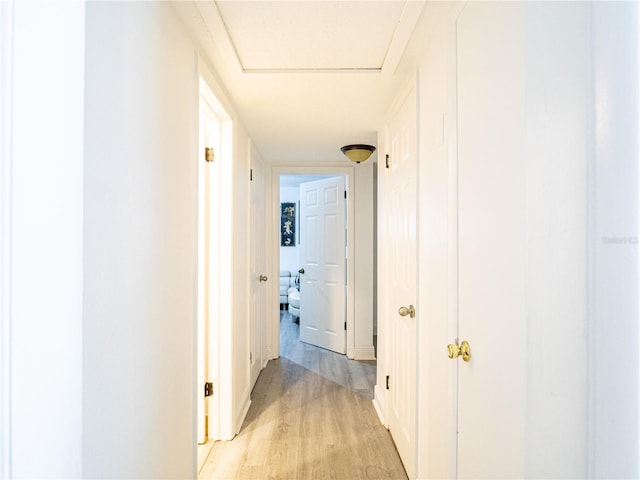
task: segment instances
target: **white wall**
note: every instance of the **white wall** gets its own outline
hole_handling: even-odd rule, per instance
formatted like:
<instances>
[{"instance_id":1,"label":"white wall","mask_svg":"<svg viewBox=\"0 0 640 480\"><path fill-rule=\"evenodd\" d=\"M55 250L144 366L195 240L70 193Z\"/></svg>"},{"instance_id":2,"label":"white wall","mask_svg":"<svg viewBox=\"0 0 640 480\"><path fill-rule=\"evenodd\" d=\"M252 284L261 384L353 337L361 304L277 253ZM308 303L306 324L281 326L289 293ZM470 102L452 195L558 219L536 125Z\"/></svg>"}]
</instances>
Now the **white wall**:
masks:
<instances>
[{"instance_id":1,"label":"white wall","mask_svg":"<svg viewBox=\"0 0 640 480\"><path fill-rule=\"evenodd\" d=\"M589 6L585 3L531 3L524 4L524 27L526 138L526 264L525 268L527 328L527 400L525 470L531 478L585 478L587 474L587 400L588 396L587 363L573 360L588 358L587 263L588 167L591 113L588 106L589 92Z\"/></svg>"},{"instance_id":2,"label":"white wall","mask_svg":"<svg viewBox=\"0 0 640 480\"><path fill-rule=\"evenodd\" d=\"M2 113L0 142L2 146L1 167L1 271L2 315L0 319L0 367L0 478L81 478L82 392L82 193L85 8L83 2L4 2L0 7L0 78Z\"/></svg>"},{"instance_id":3,"label":"white wall","mask_svg":"<svg viewBox=\"0 0 640 480\"><path fill-rule=\"evenodd\" d=\"M195 51L168 2L91 2L87 4L84 212L84 393L83 476L89 478L195 478L195 404L193 398L195 366L197 207L197 169L195 164L198 124L198 82Z\"/></svg>"},{"instance_id":4,"label":"white wall","mask_svg":"<svg viewBox=\"0 0 640 480\"><path fill-rule=\"evenodd\" d=\"M355 204L354 235L354 285L355 325L353 337L353 349L350 356L356 359L372 359L376 357L372 345L375 319L374 308L374 288L376 280L374 276L374 229L373 172L375 165L373 156L368 163L357 165L355 169L355 195L351 195Z\"/></svg>"},{"instance_id":5,"label":"white wall","mask_svg":"<svg viewBox=\"0 0 640 480\"><path fill-rule=\"evenodd\" d=\"M592 19L593 104L595 116L590 175L589 257L590 261L590 311L593 321L590 346L590 379L592 383L590 403L590 444L593 454L589 465L591 478L638 478L640 474L640 393L639 282L639 252L638 248L640 201L639 185L640 179L639 165L640 145L638 138L640 127L639 9L637 2L593 3Z\"/></svg>"},{"instance_id":6,"label":"white wall","mask_svg":"<svg viewBox=\"0 0 640 480\"><path fill-rule=\"evenodd\" d=\"M280 187L280 202L292 202L296 204L296 245L294 246L284 247L280 246L280 270L289 270L294 276L300 268L299 227L300 229L299 218L299 210L298 206L299 196L299 187Z\"/></svg>"},{"instance_id":7,"label":"white wall","mask_svg":"<svg viewBox=\"0 0 640 480\"><path fill-rule=\"evenodd\" d=\"M194 392L197 219L197 165L199 74L203 75L231 118L232 144L224 170L231 188L227 208L223 208L225 245L230 245L220 265L227 270L225 289L231 299L220 306L220 340L226 347L215 353L220 370L220 418L215 419L220 437L230 439L239 430L250 404L248 335L249 241L249 166L248 135L205 61L197 63L197 44L184 29L170 4L155 2L90 3L87 16L87 100L85 236L88 245L85 260L85 344L92 347L85 351L85 410L84 467L86 477L133 477L176 478L192 477L195 471Z\"/></svg>"}]
</instances>

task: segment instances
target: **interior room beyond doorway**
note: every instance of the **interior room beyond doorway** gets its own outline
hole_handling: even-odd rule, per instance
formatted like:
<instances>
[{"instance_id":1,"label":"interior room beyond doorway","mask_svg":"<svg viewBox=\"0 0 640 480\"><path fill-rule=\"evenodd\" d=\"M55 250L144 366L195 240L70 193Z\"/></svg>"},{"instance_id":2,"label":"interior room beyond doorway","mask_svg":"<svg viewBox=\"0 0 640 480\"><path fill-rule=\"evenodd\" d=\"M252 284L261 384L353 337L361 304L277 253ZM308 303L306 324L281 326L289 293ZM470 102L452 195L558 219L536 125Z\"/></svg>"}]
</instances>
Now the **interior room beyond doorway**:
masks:
<instances>
[{"instance_id":1,"label":"interior room beyond doorway","mask_svg":"<svg viewBox=\"0 0 640 480\"><path fill-rule=\"evenodd\" d=\"M300 184L317 180L333 177L337 175L280 175L280 203L293 203L297 206L300 200ZM298 229L295 233L295 243L291 246L280 246L280 266L282 269L293 270L299 266L299 248L300 238ZM299 209L296 207L296 225L299 225Z\"/></svg>"}]
</instances>

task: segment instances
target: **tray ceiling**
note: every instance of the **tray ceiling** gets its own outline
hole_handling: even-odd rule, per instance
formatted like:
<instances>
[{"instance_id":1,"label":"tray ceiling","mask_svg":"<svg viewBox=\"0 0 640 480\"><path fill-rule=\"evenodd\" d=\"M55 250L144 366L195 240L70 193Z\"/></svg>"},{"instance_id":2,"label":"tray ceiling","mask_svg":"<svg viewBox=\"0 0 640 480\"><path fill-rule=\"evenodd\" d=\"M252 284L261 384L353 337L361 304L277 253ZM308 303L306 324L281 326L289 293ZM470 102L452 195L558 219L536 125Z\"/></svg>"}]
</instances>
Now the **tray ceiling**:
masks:
<instances>
[{"instance_id":1,"label":"tray ceiling","mask_svg":"<svg viewBox=\"0 0 640 480\"><path fill-rule=\"evenodd\" d=\"M425 0L199 0L172 2L176 10L203 48L208 63L255 146L267 162L289 163L310 162L349 162L340 151L341 146L354 143L375 144L384 125L384 115L409 72L403 57L418 21L426 19L422 12Z\"/></svg>"},{"instance_id":2,"label":"tray ceiling","mask_svg":"<svg viewBox=\"0 0 640 480\"><path fill-rule=\"evenodd\" d=\"M402 23L406 1L376 2L373 9L370 4L359 1L241 1L219 0L215 2L232 46L243 71L312 70L382 70L389 52L393 52L393 43L402 40L401 35L396 35Z\"/></svg>"}]
</instances>

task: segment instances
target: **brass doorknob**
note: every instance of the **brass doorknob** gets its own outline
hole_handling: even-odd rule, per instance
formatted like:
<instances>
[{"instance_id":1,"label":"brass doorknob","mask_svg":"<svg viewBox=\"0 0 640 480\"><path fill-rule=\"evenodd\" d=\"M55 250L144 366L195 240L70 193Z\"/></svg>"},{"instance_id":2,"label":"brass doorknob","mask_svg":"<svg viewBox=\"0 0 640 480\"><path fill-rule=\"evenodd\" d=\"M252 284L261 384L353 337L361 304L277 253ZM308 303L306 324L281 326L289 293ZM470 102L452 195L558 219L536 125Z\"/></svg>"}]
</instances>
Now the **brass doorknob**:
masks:
<instances>
[{"instance_id":1,"label":"brass doorknob","mask_svg":"<svg viewBox=\"0 0 640 480\"><path fill-rule=\"evenodd\" d=\"M259 277L259 281L261 282L265 282L268 281L268 277L265 275L260 275Z\"/></svg>"},{"instance_id":2,"label":"brass doorknob","mask_svg":"<svg viewBox=\"0 0 640 480\"><path fill-rule=\"evenodd\" d=\"M400 307L398 312L400 316L405 316L409 315L411 319L412 318L415 318L415 309L413 305L409 305L408 307L404 306Z\"/></svg>"},{"instance_id":3,"label":"brass doorknob","mask_svg":"<svg viewBox=\"0 0 640 480\"><path fill-rule=\"evenodd\" d=\"M460 356L462 357L463 361L468 362L470 359L471 354L470 353L470 347L469 343L465 340L459 345L455 344L448 344L447 349L449 358L454 359Z\"/></svg>"}]
</instances>

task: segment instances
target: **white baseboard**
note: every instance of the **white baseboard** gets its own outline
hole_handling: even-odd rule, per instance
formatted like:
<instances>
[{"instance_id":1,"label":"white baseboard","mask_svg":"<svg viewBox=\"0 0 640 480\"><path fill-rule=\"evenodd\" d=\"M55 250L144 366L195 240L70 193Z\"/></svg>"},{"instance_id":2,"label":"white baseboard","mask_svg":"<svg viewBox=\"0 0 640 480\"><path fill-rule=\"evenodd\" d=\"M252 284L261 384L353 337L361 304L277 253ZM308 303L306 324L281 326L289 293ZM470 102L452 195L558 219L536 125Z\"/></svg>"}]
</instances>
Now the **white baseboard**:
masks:
<instances>
[{"instance_id":1,"label":"white baseboard","mask_svg":"<svg viewBox=\"0 0 640 480\"><path fill-rule=\"evenodd\" d=\"M358 360L376 360L375 353L375 349L373 345L369 345L371 346L355 347L353 348L351 359Z\"/></svg>"},{"instance_id":2,"label":"white baseboard","mask_svg":"<svg viewBox=\"0 0 640 480\"><path fill-rule=\"evenodd\" d=\"M378 384L374 388L374 394L373 405L379 418L381 423L388 429L388 423L386 422L386 418L385 411L386 413L385 402L385 397L384 392L380 388Z\"/></svg>"},{"instance_id":3,"label":"white baseboard","mask_svg":"<svg viewBox=\"0 0 640 480\"><path fill-rule=\"evenodd\" d=\"M267 357L266 361L278 359L280 355L279 354L274 348L268 348L267 353Z\"/></svg>"},{"instance_id":4,"label":"white baseboard","mask_svg":"<svg viewBox=\"0 0 640 480\"><path fill-rule=\"evenodd\" d=\"M245 397L244 404L239 413L236 419L234 426L234 431L236 435L239 432L245 419L251 404L250 395L250 391Z\"/></svg>"}]
</instances>

